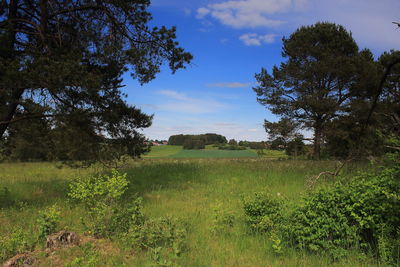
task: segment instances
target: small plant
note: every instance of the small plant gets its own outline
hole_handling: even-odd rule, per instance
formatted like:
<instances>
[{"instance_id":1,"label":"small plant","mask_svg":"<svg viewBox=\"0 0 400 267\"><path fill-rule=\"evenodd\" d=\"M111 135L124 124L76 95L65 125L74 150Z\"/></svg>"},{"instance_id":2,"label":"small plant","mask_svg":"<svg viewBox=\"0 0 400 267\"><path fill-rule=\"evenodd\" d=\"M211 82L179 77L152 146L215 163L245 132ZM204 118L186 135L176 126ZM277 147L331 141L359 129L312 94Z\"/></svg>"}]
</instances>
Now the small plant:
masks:
<instances>
[{"instance_id":1,"label":"small plant","mask_svg":"<svg viewBox=\"0 0 400 267\"><path fill-rule=\"evenodd\" d=\"M275 254L282 255L284 251L282 243L282 239L275 233L273 235L272 233L270 239L272 242L272 248Z\"/></svg>"},{"instance_id":2,"label":"small plant","mask_svg":"<svg viewBox=\"0 0 400 267\"><path fill-rule=\"evenodd\" d=\"M214 206L213 207L213 212L212 231L215 233L219 233L231 228L234 226L235 218L235 216L229 211L223 208L221 203L219 203Z\"/></svg>"},{"instance_id":3,"label":"small plant","mask_svg":"<svg viewBox=\"0 0 400 267\"><path fill-rule=\"evenodd\" d=\"M37 220L37 222L39 230L38 239L40 240L44 239L48 235L54 232L55 232L56 229L60 219L60 212L59 208L55 205L54 205L49 208L41 212L40 211L39 217Z\"/></svg>"},{"instance_id":4,"label":"small plant","mask_svg":"<svg viewBox=\"0 0 400 267\"><path fill-rule=\"evenodd\" d=\"M15 229L9 237L1 237L0 235L0 261L3 261L15 255L15 254L24 252L30 249L32 247L31 246L28 241L27 235L21 230L23 229Z\"/></svg>"},{"instance_id":5,"label":"small plant","mask_svg":"<svg viewBox=\"0 0 400 267\"><path fill-rule=\"evenodd\" d=\"M6 187L4 187L0 189L0 208L3 208L8 206L12 204L13 202L11 194L8 188Z\"/></svg>"},{"instance_id":6,"label":"small plant","mask_svg":"<svg viewBox=\"0 0 400 267\"><path fill-rule=\"evenodd\" d=\"M95 267L99 266L100 260L100 255L95 249L92 243L87 243L80 247L82 251L83 256L79 257L77 257L72 261L64 265L66 267L73 267L77 266L82 267Z\"/></svg>"},{"instance_id":7,"label":"small plant","mask_svg":"<svg viewBox=\"0 0 400 267\"><path fill-rule=\"evenodd\" d=\"M125 235L123 239L125 244L134 248L143 249L154 249L158 247L171 248L176 256L179 256L185 248L186 229L184 225L180 222L176 220L166 217L168 218L149 219L143 222L143 224L133 225Z\"/></svg>"}]
</instances>

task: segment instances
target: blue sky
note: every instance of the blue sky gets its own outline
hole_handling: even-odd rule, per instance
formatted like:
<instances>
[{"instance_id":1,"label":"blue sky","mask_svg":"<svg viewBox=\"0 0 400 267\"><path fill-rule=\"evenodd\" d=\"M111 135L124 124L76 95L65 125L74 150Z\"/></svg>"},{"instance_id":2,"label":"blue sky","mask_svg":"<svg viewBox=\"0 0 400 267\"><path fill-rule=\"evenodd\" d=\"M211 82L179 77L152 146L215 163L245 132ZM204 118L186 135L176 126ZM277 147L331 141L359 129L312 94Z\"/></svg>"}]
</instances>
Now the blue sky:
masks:
<instances>
[{"instance_id":1,"label":"blue sky","mask_svg":"<svg viewBox=\"0 0 400 267\"><path fill-rule=\"evenodd\" d=\"M128 95L128 103L139 107L148 114L154 114L153 126L143 131L149 139L168 139L169 135L178 134L219 133L230 139L259 141L268 139L262 125L265 118L274 121L278 119L265 108L256 102L256 96L252 89L255 84L254 76L263 66L268 70L282 61L281 55L282 37L287 37L300 26L313 24L319 21L327 21L341 24L351 31L360 48L370 48L377 58L382 52L395 48L400 49L400 31L391 21L400 21L400 0L153 0L150 9L153 16L152 25L176 26L178 39L181 46L194 55L194 59L191 65L173 75L168 68L164 67L156 79L142 86L128 75L124 76L125 91Z\"/></svg>"}]
</instances>

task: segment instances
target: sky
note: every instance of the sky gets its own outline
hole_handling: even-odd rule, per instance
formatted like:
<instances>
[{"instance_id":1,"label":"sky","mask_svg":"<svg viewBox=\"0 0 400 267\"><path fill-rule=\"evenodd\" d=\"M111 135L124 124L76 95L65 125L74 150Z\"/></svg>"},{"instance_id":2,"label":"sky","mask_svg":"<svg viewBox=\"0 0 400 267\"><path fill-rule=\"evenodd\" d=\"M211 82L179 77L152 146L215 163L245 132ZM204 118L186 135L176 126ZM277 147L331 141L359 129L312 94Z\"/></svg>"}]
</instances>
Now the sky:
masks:
<instances>
[{"instance_id":1,"label":"sky","mask_svg":"<svg viewBox=\"0 0 400 267\"><path fill-rule=\"evenodd\" d=\"M278 65L286 59L281 57L282 37L287 37L301 26L314 24L320 21L332 22L343 25L352 34L360 49L369 48L376 58L385 51L400 49L400 30L391 22L400 21L400 0L153 0L149 9L153 16L151 26L177 26L177 40L184 49L193 54L194 58L190 65L174 74L165 66L155 79L145 85L141 85L127 74L124 77L125 91L128 95L127 102L140 108L146 113L154 115L152 127L142 130L149 139L164 140L175 134L189 134L216 133L224 135L229 139L259 141L266 140L267 136L263 127L264 119L275 122L279 119L256 101L256 95L252 88L256 86L254 75L265 67L269 72L274 65Z\"/></svg>"}]
</instances>

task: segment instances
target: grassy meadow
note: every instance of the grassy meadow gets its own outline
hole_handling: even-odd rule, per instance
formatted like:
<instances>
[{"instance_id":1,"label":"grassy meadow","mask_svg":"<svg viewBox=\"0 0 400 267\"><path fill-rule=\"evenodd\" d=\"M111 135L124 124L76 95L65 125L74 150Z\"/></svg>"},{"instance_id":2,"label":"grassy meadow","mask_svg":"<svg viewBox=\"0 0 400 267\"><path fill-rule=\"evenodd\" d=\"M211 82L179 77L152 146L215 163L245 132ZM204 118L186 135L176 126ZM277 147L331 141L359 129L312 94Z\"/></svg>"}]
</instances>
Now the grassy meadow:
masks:
<instances>
[{"instance_id":1,"label":"grassy meadow","mask_svg":"<svg viewBox=\"0 0 400 267\"><path fill-rule=\"evenodd\" d=\"M167 145L163 145L159 146L153 146L148 154L144 155L144 158L179 158L183 159L198 158L255 158L259 157L256 150L251 149L241 150L220 150L212 145L207 145L205 149L197 150L186 150L181 147L183 146ZM281 158L285 158L288 156L282 151L264 150L264 155L262 155L262 158L274 159Z\"/></svg>"},{"instance_id":2,"label":"grassy meadow","mask_svg":"<svg viewBox=\"0 0 400 267\"><path fill-rule=\"evenodd\" d=\"M266 191L297 202L307 192L306 181L309 177L321 171L333 168L336 163L331 161L310 161L270 160L261 158L221 159L173 159L145 159L131 162L122 172L126 172L130 184L123 197L128 200L132 196L143 196L144 215L151 217L170 216L184 222L188 228L186 242L186 248L179 257L164 256L171 262L163 264L156 263L151 251L135 251L124 248L118 240L95 239L85 232L79 218L87 216L82 206L72 202L67 198L68 185L72 180L104 171L99 165L86 169L75 169L51 163L8 163L0 164L0 187L8 189L7 198L3 194L0 213L0 237L6 238L19 230L26 234L28 240L38 231L37 221L39 212L55 204L61 210L61 219L58 228L75 231L84 237L85 243L77 247L62 249L49 254L45 253L41 245L35 245L36 266L329 266L375 266L372 258L356 253L339 261L332 262L330 258L293 249L285 249L283 254L274 253L272 241L263 235L257 235L249 233L244 222L242 197L251 195L255 192ZM231 214L233 219L232 226L214 231L216 209ZM166 146L163 151L155 149L152 153L158 157L179 154L181 150ZM343 175L349 175L365 167L360 165L350 165L343 171Z\"/></svg>"}]
</instances>

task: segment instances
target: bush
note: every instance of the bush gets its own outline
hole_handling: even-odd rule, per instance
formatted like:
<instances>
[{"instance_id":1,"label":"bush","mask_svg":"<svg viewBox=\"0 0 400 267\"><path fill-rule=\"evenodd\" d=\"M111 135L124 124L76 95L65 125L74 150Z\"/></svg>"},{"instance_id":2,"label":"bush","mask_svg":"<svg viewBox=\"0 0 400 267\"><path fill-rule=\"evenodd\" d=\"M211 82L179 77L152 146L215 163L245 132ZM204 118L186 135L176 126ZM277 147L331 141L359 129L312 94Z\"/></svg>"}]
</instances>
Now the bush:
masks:
<instances>
[{"instance_id":1,"label":"bush","mask_svg":"<svg viewBox=\"0 0 400 267\"><path fill-rule=\"evenodd\" d=\"M132 225L129 230L122 239L127 246L142 249L155 249L159 247L172 248L178 257L183 250L185 245L184 241L186 237L186 229L182 223L174 219L167 217L162 217L155 219L148 219L144 221L140 224Z\"/></svg>"},{"instance_id":2,"label":"bush","mask_svg":"<svg viewBox=\"0 0 400 267\"><path fill-rule=\"evenodd\" d=\"M243 204L246 224L250 227L251 231L258 232L269 232L273 230L277 227L282 223L284 218L283 215L284 207L283 202L280 198L274 197L268 193L255 193L254 196L243 198Z\"/></svg>"},{"instance_id":3,"label":"bush","mask_svg":"<svg viewBox=\"0 0 400 267\"><path fill-rule=\"evenodd\" d=\"M39 230L38 239L40 240L44 239L48 235L54 232L55 232L56 229L60 219L60 213L59 208L55 205L39 213L39 217L37 221Z\"/></svg>"},{"instance_id":4,"label":"bush","mask_svg":"<svg viewBox=\"0 0 400 267\"><path fill-rule=\"evenodd\" d=\"M400 173L397 169L385 169L377 174L362 174L346 185L339 183L330 188L323 188L309 195L301 206L297 208L291 217L292 221L288 228L290 237L296 246L317 252L327 252L336 257L344 256L346 249L353 247L369 248L379 255L379 240L382 240L382 228L386 229L384 239L396 237L400 237L397 230L400 229L400 188L398 180ZM400 247L396 246L389 249L393 253ZM388 251L386 241L384 250Z\"/></svg>"},{"instance_id":5,"label":"bush","mask_svg":"<svg viewBox=\"0 0 400 267\"><path fill-rule=\"evenodd\" d=\"M0 262L6 260L11 257L12 257L18 253L21 253L31 249L30 248L34 245L28 241L28 236L21 230L23 229L15 229L9 237L1 237L0 235Z\"/></svg>"},{"instance_id":6,"label":"bush","mask_svg":"<svg viewBox=\"0 0 400 267\"><path fill-rule=\"evenodd\" d=\"M129 183L126 178L126 174L121 174L117 171L113 169L111 176L105 175L100 175L87 178L80 178L70 184L70 191L67 195L72 199L82 203L88 212L90 218L87 220L82 219L82 222L89 232L99 237L110 236L128 227L127 221L130 221L130 218L139 215L135 214L138 210L137 205L140 205L140 200L135 200L131 206L125 205L118 205L121 197L126 190Z\"/></svg>"}]
</instances>

